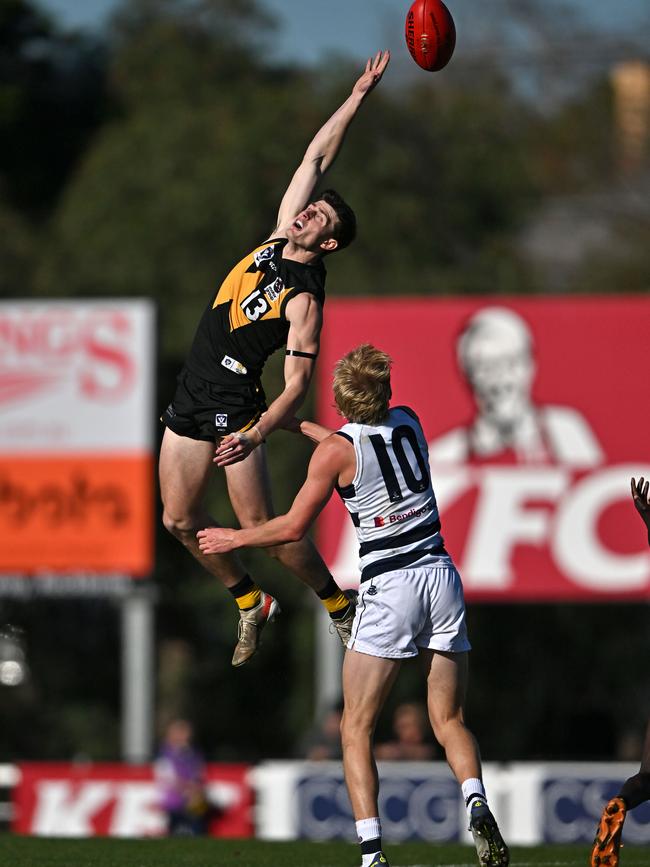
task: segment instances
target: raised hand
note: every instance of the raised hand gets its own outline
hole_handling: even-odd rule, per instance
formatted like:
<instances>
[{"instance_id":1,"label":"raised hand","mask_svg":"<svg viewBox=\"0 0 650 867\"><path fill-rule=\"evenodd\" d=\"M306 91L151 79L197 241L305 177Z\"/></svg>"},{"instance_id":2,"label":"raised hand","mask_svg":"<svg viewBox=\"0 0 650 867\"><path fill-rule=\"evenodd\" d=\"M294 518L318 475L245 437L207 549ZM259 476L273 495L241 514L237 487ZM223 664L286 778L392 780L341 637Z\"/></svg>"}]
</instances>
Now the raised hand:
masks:
<instances>
[{"instance_id":1,"label":"raised hand","mask_svg":"<svg viewBox=\"0 0 650 867\"><path fill-rule=\"evenodd\" d=\"M368 58L364 72L354 85L353 93L362 97L367 96L375 86L379 83L390 60L390 51L378 51L374 58Z\"/></svg>"},{"instance_id":2,"label":"raised hand","mask_svg":"<svg viewBox=\"0 0 650 867\"><path fill-rule=\"evenodd\" d=\"M644 477L640 477L637 483L633 477L631 480L631 490L634 503L636 508L643 520L650 534L650 499L648 495L650 485L650 481L644 481Z\"/></svg>"}]
</instances>

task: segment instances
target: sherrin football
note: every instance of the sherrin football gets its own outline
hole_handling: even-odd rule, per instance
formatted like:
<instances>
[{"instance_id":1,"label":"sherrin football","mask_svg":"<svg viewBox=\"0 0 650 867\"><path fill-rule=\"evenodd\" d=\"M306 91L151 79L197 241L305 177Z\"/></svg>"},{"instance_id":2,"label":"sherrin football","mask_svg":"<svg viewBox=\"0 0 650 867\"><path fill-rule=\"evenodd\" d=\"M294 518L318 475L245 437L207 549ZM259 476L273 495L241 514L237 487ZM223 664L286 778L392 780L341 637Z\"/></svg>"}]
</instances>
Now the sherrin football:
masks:
<instances>
[{"instance_id":1,"label":"sherrin football","mask_svg":"<svg viewBox=\"0 0 650 867\"><path fill-rule=\"evenodd\" d=\"M405 30L406 42L410 53L417 64L423 69L429 71L438 71L447 65L454 51L456 40L455 24L449 11L441 0L414 0L407 14Z\"/></svg>"}]
</instances>

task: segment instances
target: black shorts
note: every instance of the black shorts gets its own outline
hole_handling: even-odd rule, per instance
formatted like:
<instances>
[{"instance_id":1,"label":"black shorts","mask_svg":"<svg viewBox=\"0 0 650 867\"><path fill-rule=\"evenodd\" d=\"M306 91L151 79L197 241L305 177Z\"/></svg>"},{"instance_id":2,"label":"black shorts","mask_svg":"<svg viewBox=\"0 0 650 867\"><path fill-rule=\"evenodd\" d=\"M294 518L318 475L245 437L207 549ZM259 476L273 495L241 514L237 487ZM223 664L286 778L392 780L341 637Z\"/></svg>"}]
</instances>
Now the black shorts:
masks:
<instances>
[{"instance_id":1,"label":"black shorts","mask_svg":"<svg viewBox=\"0 0 650 867\"><path fill-rule=\"evenodd\" d=\"M214 441L228 433L247 430L253 426L267 408L263 389L260 383L247 381L226 386L207 381L183 368L177 379L178 385L172 401L161 417L161 421L176 434L203 441Z\"/></svg>"}]
</instances>

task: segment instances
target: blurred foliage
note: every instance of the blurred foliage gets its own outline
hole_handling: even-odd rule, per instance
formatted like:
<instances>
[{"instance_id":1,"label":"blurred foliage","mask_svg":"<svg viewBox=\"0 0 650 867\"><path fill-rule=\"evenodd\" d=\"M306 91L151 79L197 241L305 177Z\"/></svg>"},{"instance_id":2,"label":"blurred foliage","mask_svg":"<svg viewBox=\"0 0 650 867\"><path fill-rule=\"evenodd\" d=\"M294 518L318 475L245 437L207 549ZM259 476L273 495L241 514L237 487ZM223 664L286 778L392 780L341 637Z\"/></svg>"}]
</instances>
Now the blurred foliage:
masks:
<instances>
[{"instance_id":1,"label":"blurred foliage","mask_svg":"<svg viewBox=\"0 0 650 867\"><path fill-rule=\"evenodd\" d=\"M0 294L26 297L146 296L157 300L160 312L159 410L166 405L201 311L222 276L241 254L270 233L282 193L314 131L347 95L359 65L340 61L311 71L269 62L264 47L273 39L273 24L252 0L128 0L101 43L60 32L26 0L5 0L0 7ZM471 57L453 63L447 76L422 76L405 88L391 84L390 73L352 126L342 156L326 180L348 198L359 216L359 239L348 252L329 261L329 294L365 295L649 290L650 223L646 209L634 218L622 204L631 182L616 175L611 94L604 67L598 81L541 110L506 65ZM641 607L555 606L472 606L469 623L475 647L469 714L489 759L611 756L624 726L640 725L649 708L639 702L635 676L647 655L647 614ZM282 599L283 620L266 634L263 650L250 666L234 673L229 666L238 618L231 600L162 529L158 529L156 570L159 722L181 713L195 720L198 742L212 759L288 756L313 715L313 598L263 553L246 555L251 572ZM119 752L119 611L108 601L36 601L28 604L2 600L0 615L24 626L33 680L22 688L0 689L0 756L12 758L116 757ZM606 197L610 243L589 251L560 279L527 251L521 239L543 220L544 208L559 200L578 223L593 206L591 196ZM277 510L286 509L300 484L311 448L288 434L276 433L268 446ZM391 707L421 692L416 665L407 665L380 725L380 735L389 733ZM224 523L234 520L219 478L210 494L210 508ZM282 388L281 357L269 363L264 387L273 396ZM581 737L588 714L602 722L600 740ZM537 7L529 0L519 11L528 26Z\"/></svg>"},{"instance_id":2,"label":"blurred foliage","mask_svg":"<svg viewBox=\"0 0 650 867\"><path fill-rule=\"evenodd\" d=\"M73 167L90 143L91 132L105 120L107 109L105 98L106 66L105 47L91 41L58 33L43 15L25 0L3 0L0 11L0 197L6 197L13 206L33 219L44 217L68 180Z\"/></svg>"}]
</instances>

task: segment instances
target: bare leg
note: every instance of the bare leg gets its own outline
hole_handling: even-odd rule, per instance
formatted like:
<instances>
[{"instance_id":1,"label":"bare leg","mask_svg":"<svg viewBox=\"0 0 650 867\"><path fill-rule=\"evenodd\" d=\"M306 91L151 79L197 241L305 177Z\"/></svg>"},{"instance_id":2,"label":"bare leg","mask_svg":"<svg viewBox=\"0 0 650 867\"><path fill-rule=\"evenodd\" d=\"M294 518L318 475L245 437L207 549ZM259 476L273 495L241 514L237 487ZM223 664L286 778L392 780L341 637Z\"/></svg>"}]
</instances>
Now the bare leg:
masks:
<instances>
[{"instance_id":1,"label":"bare leg","mask_svg":"<svg viewBox=\"0 0 650 867\"><path fill-rule=\"evenodd\" d=\"M378 715L394 683L401 664L400 660L379 658L351 650L346 650L343 668L344 711L341 726L344 773L355 820L378 817L378 775L372 748L372 740Z\"/></svg>"},{"instance_id":2,"label":"bare leg","mask_svg":"<svg viewBox=\"0 0 650 867\"><path fill-rule=\"evenodd\" d=\"M159 468L161 493L164 507L163 524L188 550L207 571L221 580L226 587L233 587L247 574L236 555L205 555L200 552L196 537L197 530L210 526L218 526L217 522L208 514L203 505L203 500L213 465L215 444L179 436L169 429L165 429L160 455Z\"/></svg>"},{"instance_id":3,"label":"bare leg","mask_svg":"<svg viewBox=\"0 0 650 867\"><path fill-rule=\"evenodd\" d=\"M650 773L650 721L647 726L640 770L641 773Z\"/></svg>"},{"instance_id":4,"label":"bare leg","mask_svg":"<svg viewBox=\"0 0 650 867\"><path fill-rule=\"evenodd\" d=\"M445 751L448 764L459 783L471 778L481 779L481 763L478 745L473 735L465 726L463 710L467 683L467 653L446 653L422 649L420 656L427 672L428 708L431 724L436 738Z\"/></svg>"},{"instance_id":5,"label":"bare leg","mask_svg":"<svg viewBox=\"0 0 650 867\"><path fill-rule=\"evenodd\" d=\"M244 460L225 468L230 500L241 527L255 526L270 520L274 515L266 458L266 448L263 443ZM291 572L315 592L322 590L331 578L330 573L313 543L307 537L299 541L264 549L272 556L276 558Z\"/></svg>"},{"instance_id":6,"label":"bare leg","mask_svg":"<svg viewBox=\"0 0 650 867\"><path fill-rule=\"evenodd\" d=\"M647 728L640 769L638 773L627 780L624 784L619 795L625 800L628 809L633 809L642 803L650 799L650 722Z\"/></svg>"}]
</instances>

